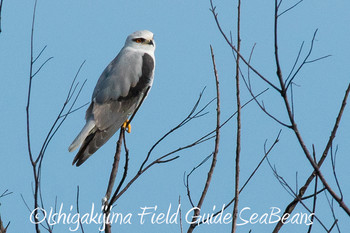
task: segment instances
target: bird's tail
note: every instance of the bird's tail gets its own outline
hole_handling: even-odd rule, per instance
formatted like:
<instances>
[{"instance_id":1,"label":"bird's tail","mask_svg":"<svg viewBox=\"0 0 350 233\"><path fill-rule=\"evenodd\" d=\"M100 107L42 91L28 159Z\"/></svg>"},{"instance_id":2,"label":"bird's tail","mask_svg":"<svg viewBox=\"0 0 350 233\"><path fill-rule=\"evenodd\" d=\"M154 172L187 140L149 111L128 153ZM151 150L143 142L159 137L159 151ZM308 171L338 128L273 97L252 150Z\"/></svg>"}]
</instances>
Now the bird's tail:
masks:
<instances>
[{"instance_id":1,"label":"bird's tail","mask_svg":"<svg viewBox=\"0 0 350 233\"><path fill-rule=\"evenodd\" d=\"M73 151L77 148L82 144L86 137L90 134L91 130L95 127L95 124L94 120L88 120L85 125L79 134L74 140L71 145L70 145L68 149L70 153L71 152Z\"/></svg>"}]
</instances>

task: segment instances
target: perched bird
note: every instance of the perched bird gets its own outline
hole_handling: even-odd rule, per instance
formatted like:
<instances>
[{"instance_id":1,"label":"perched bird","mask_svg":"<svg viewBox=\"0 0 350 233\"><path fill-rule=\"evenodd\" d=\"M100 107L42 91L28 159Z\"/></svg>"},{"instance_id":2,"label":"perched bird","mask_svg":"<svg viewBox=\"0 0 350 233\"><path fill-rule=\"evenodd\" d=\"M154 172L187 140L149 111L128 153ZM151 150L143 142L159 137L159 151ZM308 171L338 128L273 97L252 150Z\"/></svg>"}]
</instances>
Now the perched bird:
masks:
<instances>
[{"instance_id":1,"label":"perched bird","mask_svg":"<svg viewBox=\"0 0 350 233\"><path fill-rule=\"evenodd\" d=\"M101 75L95 87L90 105L86 112L86 124L78 135L69 147L70 152L81 146L73 161L73 165L79 166L83 163L94 153L111 138L120 127L128 125L128 117L130 117L142 102L152 85L155 65L155 59L154 55L155 47L155 43L153 39L153 33L146 30L133 32L127 38L124 46L116 57L105 69Z\"/></svg>"}]
</instances>

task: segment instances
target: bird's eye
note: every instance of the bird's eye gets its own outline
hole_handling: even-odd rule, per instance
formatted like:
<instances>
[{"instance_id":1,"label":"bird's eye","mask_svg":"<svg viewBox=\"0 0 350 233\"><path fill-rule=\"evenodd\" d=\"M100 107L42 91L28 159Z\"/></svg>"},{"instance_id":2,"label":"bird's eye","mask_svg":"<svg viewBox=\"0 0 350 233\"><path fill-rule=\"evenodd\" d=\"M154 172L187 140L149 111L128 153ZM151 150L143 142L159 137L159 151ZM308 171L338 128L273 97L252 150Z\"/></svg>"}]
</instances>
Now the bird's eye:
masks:
<instances>
[{"instance_id":1,"label":"bird's eye","mask_svg":"<svg viewBox=\"0 0 350 233\"><path fill-rule=\"evenodd\" d=\"M145 39L141 38L137 38L133 40L137 43L141 43L145 41Z\"/></svg>"}]
</instances>

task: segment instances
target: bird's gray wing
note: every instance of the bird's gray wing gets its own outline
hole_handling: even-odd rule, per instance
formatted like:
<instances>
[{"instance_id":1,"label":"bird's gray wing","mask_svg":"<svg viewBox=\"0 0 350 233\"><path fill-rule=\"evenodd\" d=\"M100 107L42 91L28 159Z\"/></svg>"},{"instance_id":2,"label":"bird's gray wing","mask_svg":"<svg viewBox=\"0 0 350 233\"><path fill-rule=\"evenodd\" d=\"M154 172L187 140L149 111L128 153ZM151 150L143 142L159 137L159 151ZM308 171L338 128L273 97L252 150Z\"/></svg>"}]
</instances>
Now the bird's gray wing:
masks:
<instances>
[{"instance_id":1,"label":"bird's gray wing","mask_svg":"<svg viewBox=\"0 0 350 233\"><path fill-rule=\"evenodd\" d=\"M95 102L101 104L111 99L116 100L121 96L126 96L128 93L130 88L136 85L142 75L142 55L140 52L136 52L124 47L118 55L105 69L101 75L97 83L93 93L92 98Z\"/></svg>"},{"instance_id":2,"label":"bird's gray wing","mask_svg":"<svg viewBox=\"0 0 350 233\"><path fill-rule=\"evenodd\" d=\"M145 86L149 85L150 80L153 75L154 61L152 66L148 61L150 56L128 49L123 49L120 53L106 68L100 77L96 85L92 98L94 105L91 112L94 118L96 124L99 129L103 129L107 128L123 115L130 107L130 103L119 101L121 98L132 97L139 94ZM150 67L153 69L146 74L144 73L145 69L144 67ZM121 104L110 104L111 101L117 101ZM87 111L87 119L92 116Z\"/></svg>"},{"instance_id":3,"label":"bird's gray wing","mask_svg":"<svg viewBox=\"0 0 350 233\"><path fill-rule=\"evenodd\" d=\"M78 166L81 164L106 142L110 139L128 117L137 107L143 97L153 82L154 60L151 56L147 54L133 53L122 50L118 56L109 64L100 77L94 91L93 95L92 102L86 113L86 121L93 119L95 123L95 127L86 138L83 143L73 162Z\"/></svg>"}]
</instances>

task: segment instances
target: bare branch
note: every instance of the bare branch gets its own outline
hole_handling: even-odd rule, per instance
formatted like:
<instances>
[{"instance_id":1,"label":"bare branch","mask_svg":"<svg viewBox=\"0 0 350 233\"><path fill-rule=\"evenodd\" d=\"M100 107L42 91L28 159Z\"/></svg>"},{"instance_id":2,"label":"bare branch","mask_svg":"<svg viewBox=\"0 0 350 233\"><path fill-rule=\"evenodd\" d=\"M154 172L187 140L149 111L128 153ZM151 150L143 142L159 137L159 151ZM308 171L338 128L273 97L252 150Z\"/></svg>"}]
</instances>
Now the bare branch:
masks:
<instances>
[{"instance_id":1,"label":"bare branch","mask_svg":"<svg viewBox=\"0 0 350 233\"><path fill-rule=\"evenodd\" d=\"M268 160L269 165L272 170L274 175L282 186L288 193L294 197L297 197L297 193L293 191L293 190L291 187L283 177L278 174L276 167L272 167L272 166ZM323 189L307 197L304 198L306 199L299 199L299 201L304 208L310 213L313 213L314 218L316 219L325 230L327 230L326 226L323 223L315 214L315 213L306 206L303 201L304 200L311 198L317 195L325 190L326 189ZM283 214L282 216L284 216Z\"/></svg>"},{"instance_id":2,"label":"bare branch","mask_svg":"<svg viewBox=\"0 0 350 233\"><path fill-rule=\"evenodd\" d=\"M2 19L1 17L2 13L1 15L2 12L3 0L1 0L0 3L0 34L2 31L1 25Z\"/></svg>"},{"instance_id":3,"label":"bare branch","mask_svg":"<svg viewBox=\"0 0 350 233\"><path fill-rule=\"evenodd\" d=\"M6 233L8 228L10 224L10 222L7 222L9 223L5 226L4 227L3 222L1 218L1 214L0 217L0 233ZM8 192L8 189L6 189L0 196L0 198L2 198L9 195L13 193L14 192ZM0 204L1 206L1 202Z\"/></svg>"},{"instance_id":4,"label":"bare branch","mask_svg":"<svg viewBox=\"0 0 350 233\"><path fill-rule=\"evenodd\" d=\"M115 181L115 180L118 170L120 158L121 150L122 139L123 129L120 129L120 131L119 138L117 142L116 151L114 156L114 160L111 171L105 196L106 203L105 201L104 205L108 205L108 204L112 191Z\"/></svg>"},{"instance_id":5,"label":"bare branch","mask_svg":"<svg viewBox=\"0 0 350 233\"><path fill-rule=\"evenodd\" d=\"M273 144L271 146L267 152L265 149L265 153L263 157L260 161L257 166L251 174L244 184L241 188L239 192L241 193L244 189L246 186L250 181L257 171L261 165L263 161L264 161L275 146L279 141L279 138L281 131L279 131L278 135L275 140ZM235 198L234 197L231 201L227 202L227 203L224 208L225 211L235 200ZM221 211L221 210L217 212L216 213L209 217L209 220L213 218L222 212ZM201 222L198 224L200 225L203 223ZM266 142L265 143L266 145Z\"/></svg>"},{"instance_id":6,"label":"bare branch","mask_svg":"<svg viewBox=\"0 0 350 233\"><path fill-rule=\"evenodd\" d=\"M71 85L66 98L66 102L69 102L70 100L73 96L76 88L78 84L78 83L75 85L74 90L73 87L78 76L82 68L86 61L87 60L84 60L79 67L76 73L72 82L71 81ZM85 81L83 82L86 82L86 78ZM73 89L73 91L71 90Z\"/></svg>"},{"instance_id":7,"label":"bare branch","mask_svg":"<svg viewBox=\"0 0 350 233\"><path fill-rule=\"evenodd\" d=\"M338 114L328 142L324 151L318 163L317 162L317 166L319 169L322 165L326 157L334 139L342 117L346 104L347 99L350 91L350 84L349 84L344 97ZM293 211L296 206L301 198L302 198L308 187L318 172L314 171L312 173L306 181L303 187L300 188L298 196L287 206L285 212L284 210L284 214L288 213L289 214ZM274 233L277 233L283 225L283 223L281 222L277 222L279 223L275 226Z\"/></svg>"},{"instance_id":8,"label":"bare branch","mask_svg":"<svg viewBox=\"0 0 350 233\"><path fill-rule=\"evenodd\" d=\"M279 91L281 90L278 88L268 80L262 75L253 67L252 67L246 59L239 53L235 47L229 40L226 35L221 28L220 24L218 20L218 15L215 10L216 10L216 7L214 7L213 2L214 1L210 0L211 6L210 10L212 13L216 22L218 28L224 38L229 46L230 46L232 50L234 50L236 53L248 67L257 75L268 84L276 90Z\"/></svg>"},{"instance_id":9,"label":"bare branch","mask_svg":"<svg viewBox=\"0 0 350 233\"><path fill-rule=\"evenodd\" d=\"M205 158L196 166L192 169L190 173L186 176L186 181L185 178L185 172L184 175L184 184L186 188L187 192L187 195L192 207L195 207L190 194L189 179L193 172L195 171L209 160L209 158L214 154L212 153Z\"/></svg>"},{"instance_id":10,"label":"bare branch","mask_svg":"<svg viewBox=\"0 0 350 233\"><path fill-rule=\"evenodd\" d=\"M179 210L180 220L180 233L183 233L182 219L181 206ZM179 196L179 198L178 203L180 207L181 205L181 196Z\"/></svg>"},{"instance_id":11,"label":"bare branch","mask_svg":"<svg viewBox=\"0 0 350 233\"><path fill-rule=\"evenodd\" d=\"M258 98L254 98L255 94L253 92L252 87L250 81L250 66L248 66L248 81L246 80L241 72L242 77L246 87L253 98L254 100L263 112L272 119L283 126L289 128L291 128L291 126L283 122L277 118L268 111L264 105L264 102L260 103L257 99ZM250 65L250 63L255 45L254 46L250 54L249 60L248 62Z\"/></svg>"},{"instance_id":12,"label":"bare branch","mask_svg":"<svg viewBox=\"0 0 350 233\"><path fill-rule=\"evenodd\" d=\"M248 78L248 83L247 81L249 89L253 88L251 87L250 74L250 70L249 66L247 70ZM257 43L255 43L252 48L251 51L248 62L250 64L254 51L256 44ZM244 77L242 76L244 81L245 81Z\"/></svg>"},{"instance_id":13,"label":"bare branch","mask_svg":"<svg viewBox=\"0 0 350 233\"><path fill-rule=\"evenodd\" d=\"M158 163L166 163L170 162L179 158L181 156L175 156L175 157L165 160L160 160L156 162Z\"/></svg>"},{"instance_id":14,"label":"bare branch","mask_svg":"<svg viewBox=\"0 0 350 233\"><path fill-rule=\"evenodd\" d=\"M34 211L33 216L36 223L38 222L39 207L42 207L39 209L44 209L44 202L42 197L41 182L41 173L42 163L44 156L46 150L50 142L67 117L70 113L85 83L81 87L72 104L68 111L68 113L64 114L63 113L65 109L72 97L78 85L75 85L73 92L71 92L75 82L77 76L79 72L81 67L79 69L72 83L66 99L56 119L52 125L43 143L42 144L40 152L34 157L32 151L32 147L30 133L31 133L30 124L30 108L31 100L32 82L34 77L39 73L46 63L52 59L52 57L49 58L41 64L37 71L33 73L33 65L42 54L46 48L46 46L42 49L36 58L34 60L34 35L37 0L36 0L34 4L33 15L31 29L30 54L30 62L29 79L27 100L26 111L26 123L27 145L28 152L30 161L32 166L34 182L33 192L34 204ZM35 231L38 233L40 232L39 225L45 229L49 232L52 232L52 228L45 218L46 227L43 223L35 224Z\"/></svg>"},{"instance_id":15,"label":"bare branch","mask_svg":"<svg viewBox=\"0 0 350 233\"><path fill-rule=\"evenodd\" d=\"M77 207L76 205L78 216L80 215L79 204L79 192L80 194L79 184L77 187L77 192L76 203ZM81 231L83 233L84 233L84 230L82 222L80 217L79 216L79 220Z\"/></svg>"},{"instance_id":16,"label":"bare branch","mask_svg":"<svg viewBox=\"0 0 350 233\"><path fill-rule=\"evenodd\" d=\"M38 59L39 59L41 55L45 50L47 47L47 45L45 45L42 50L41 50L37 56L32 62L34 64L37 60Z\"/></svg>"},{"instance_id":17,"label":"bare branch","mask_svg":"<svg viewBox=\"0 0 350 233\"><path fill-rule=\"evenodd\" d=\"M278 38L278 5L277 0L275 0L275 8L274 27L274 52L275 56L276 72L278 79L280 83L281 88L279 92L280 92L282 96L284 96L286 95L285 91L287 91L283 89L284 85L283 80L281 67L279 57Z\"/></svg>"},{"instance_id":18,"label":"bare branch","mask_svg":"<svg viewBox=\"0 0 350 233\"><path fill-rule=\"evenodd\" d=\"M89 104L90 103L86 103L70 111L65 114L61 115L60 118L66 117L67 116L83 108Z\"/></svg>"},{"instance_id":19,"label":"bare branch","mask_svg":"<svg viewBox=\"0 0 350 233\"><path fill-rule=\"evenodd\" d=\"M316 193L317 194L318 179L316 176L315 182L314 195L315 193L313 200L312 214L313 213L315 213L316 209L317 197ZM315 162L317 162L316 155L316 153L314 145L312 146L313 150L313 158ZM308 227L308 232L306 233L311 233L311 232L313 225L314 224L310 224L309 229ZM314 220L314 214L311 218L311 222L315 221Z\"/></svg>"},{"instance_id":20,"label":"bare branch","mask_svg":"<svg viewBox=\"0 0 350 233\"><path fill-rule=\"evenodd\" d=\"M330 209L332 213L332 216L334 220L334 223L331 228L331 229L335 226L334 225L338 228L337 229L339 233L340 231L338 224L338 219L336 217L334 209L334 199L333 199L330 201L328 196L326 192L325 194L326 198L329 205ZM327 232L331 232L331 230L330 230Z\"/></svg>"},{"instance_id":21,"label":"bare branch","mask_svg":"<svg viewBox=\"0 0 350 233\"><path fill-rule=\"evenodd\" d=\"M329 233L333 230L334 226L338 226L337 222L338 224L338 219L336 219L331 227L328 231ZM338 232L340 232L339 228L338 227Z\"/></svg>"},{"instance_id":22,"label":"bare branch","mask_svg":"<svg viewBox=\"0 0 350 233\"><path fill-rule=\"evenodd\" d=\"M287 90L293 81L294 79L306 63L307 64L311 63L327 58L331 56L331 55L324 56L316 59L310 60L308 60L312 53L314 45L314 42L316 38L317 32L318 30L316 29L313 35L311 42L310 48L302 63L300 65L294 74L293 74L288 82L287 81L289 78L291 74L291 72L285 82L286 86L286 90ZM294 70L294 67L293 68Z\"/></svg>"},{"instance_id":23,"label":"bare branch","mask_svg":"<svg viewBox=\"0 0 350 233\"><path fill-rule=\"evenodd\" d=\"M304 1L302 0L301 0L295 4L287 9L281 13L276 16L279 17L286 13L287 12L291 10L301 3L302 2ZM278 5L278 9L281 3L283 1L281 0L279 4Z\"/></svg>"},{"instance_id":24,"label":"bare branch","mask_svg":"<svg viewBox=\"0 0 350 233\"><path fill-rule=\"evenodd\" d=\"M236 123L237 127L236 140L236 146L235 169L235 188L234 186L235 194L235 200L233 210L233 218L231 228L231 233L235 233L236 232L237 224L236 226L237 220L238 207L239 197L239 190L240 168L240 162L241 140L241 111L240 88L240 64L240 60L239 56L237 56L236 63L236 72L235 76L236 90L236 96L237 114L237 118ZM240 26L241 4L241 0L238 0L237 9L237 52L240 53L241 42L240 33Z\"/></svg>"},{"instance_id":25,"label":"bare branch","mask_svg":"<svg viewBox=\"0 0 350 233\"><path fill-rule=\"evenodd\" d=\"M39 167L41 167L41 162L42 164L43 157L50 142L66 119L73 112L72 110L77 100L80 95L83 88L86 82L86 79L83 84L81 86L76 96L66 114L63 114L64 110L65 110L67 105L71 99L68 94L66 101L64 102L62 107L60 111L50 129L44 141L38 156L35 162L37 163L40 159L40 163ZM74 78L72 82L71 87L74 83L76 78ZM75 89L72 93L73 96L75 91Z\"/></svg>"},{"instance_id":26,"label":"bare branch","mask_svg":"<svg viewBox=\"0 0 350 233\"><path fill-rule=\"evenodd\" d=\"M332 56L333 55L328 55L324 56L311 60L305 62L305 64L317 62L317 61L325 59Z\"/></svg>"},{"instance_id":27,"label":"bare branch","mask_svg":"<svg viewBox=\"0 0 350 233\"><path fill-rule=\"evenodd\" d=\"M338 149L338 146L337 146L333 156L333 150L332 145L330 151L331 157L332 169L334 178L340 194L340 198L343 199L343 193L337 176L336 169L336 165L335 167L336 161L336 157Z\"/></svg>"},{"instance_id":28,"label":"bare branch","mask_svg":"<svg viewBox=\"0 0 350 233\"><path fill-rule=\"evenodd\" d=\"M139 170L133 178L126 184L124 188L117 192L114 192L118 194L113 199L113 203L115 203L129 188L138 178L150 168L156 164L158 164L171 161L178 158L179 156L174 157L170 159L164 160L171 155L178 152L192 147L198 145L211 139L216 136L210 136L217 131L215 129L191 143L185 146L179 148L170 152L159 157L155 160L145 167L141 166L142 170ZM209 105L213 100L206 104L204 107L197 111L195 110L198 108L203 92L201 92L199 97L197 101L188 116L179 124L168 132L157 141L151 148L146 158L147 160L150 155L153 149L164 139L173 132L179 128L186 124L190 121L197 118L200 113L204 111ZM226 124L235 116L236 112L225 121L218 127L220 128ZM248 100L242 107L242 108L249 104L253 99ZM253 97L256 98L264 93L267 90L265 90ZM108 231L108 225L106 225L107 233ZM144 160L143 164L147 163Z\"/></svg>"},{"instance_id":29,"label":"bare branch","mask_svg":"<svg viewBox=\"0 0 350 233\"><path fill-rule=\"evenodd\" d=\"M278 55L278 40L277 42L278 35L277 31L278 13L277 0L275 0L275 16L274 33L275 55L275 59L277 72L277 76L280 83L281 89L281 95L283 98L286 110L294 132L303 151L313 168L327 190L339 204L344 211L350 216L350 210L343 201L331 188L325 179L319 168L318 164L314 161L308 149L307 148L299 131L296 123L293 116L292 110L291 110L288 98L286 94L287 89L284 83ZM311 43L311 47L308 54L305 59L306 61L312 50L314 41L316 36L317 29L314 34L313 39ZM350 90L350 84L346 93L346 99ZM292 77L289 83L294 79Z\"/></svg>"},{"instance_id":30,"label":"bare branch","mask_svg":"<svg viewBox=\"0 0 350 233\"><path fill-rule=\"evenodd\" d=\"M296 58L293 66L286 80L285 81L285 85L286 85L292 74L299 60L301 53L303 49L304 43L304 41L303 41L299 49L299 51Z\"/></svg>"},{"instance_id":31,"label":"bare branch","mask_svg":"<svg viewBox=\"0 0 350 233\"><path fill-rule=\"evenodd\" d=\"M14 192L9 192L7 188L0 196L0 198L2 198L13 193Z\"/></svg>"},{"instance_id":32,"label":"bare branch","mask_svg":"<svg viewBox=\"0 0 350 233\"><path fill-rule=\"evenodd\" d=\"M124 171L122 178L115 192L114 193L112 198L111 199L111 203L110 201L109 206L113 205L115 203L117 194L118 194L127 176L128 167L129 155L129 151L126 145L125 138L125 131L126 130L122 129L122 135L124 143L125 156L125 160Z\"/></svg>"},{"instance_id":33,"label":"bare branch","mask_svg":"<svg viewBox=\"0 0 350 233\"><path fill-rule=\"evenodd\" d=\"M218 75L216 67L214 55L213 50L211 45L210 47L214 72L216 84L217 106L216 110L217 114L216 119L216 125L215 144L214 151L213 153L211 166L207 175L207 177L204 188L201 195L193 215L192 222L196 222L196 220L200 213L200 210L202 206L210 185L212 176L216 165L217 157L219 149L220 135L220 95L219 82ZM195 224L191 224L188 229L187 233L191 233L197 225Z\"/></svg>"},{"instance_id":34,"label":"bare branch","mask_svg":"<svg viewBox=\"0 0 350 233\"><path fill-rule=\"evenodd\" d=\"M5 228L4 226L1 218L1 214L0 217L0 233L6 233L9 225L10 225L10 221L6 226Z\"/></svg>"},{"instance_id":35,"label":"bare branch","mask_svg":"<svg viewBox=\"0 0 350 233\"><path fill-rule=\"evenodd\" d=\"M264 105L264 102L260 103L255 96L255 95L252 90L248 83L247 83L245 79L243 79L246 86L249 92L253 98L253 99L257 104L262 111L269 117L281 125L288 128L291 128L292 126L285 123L280 120L273 115L268 111Z\"/></svg>"},{"instance_id":36,"label":"bare branch","mask_svg":"<svg viewBox=\"0 0 350 233\"><path fill-rule=\"evenodd\" d=\"M42 63L42 64L38 69L32 76L33 79L36 75L37 74L39 73L41 69L45 66L46 63L52 59L53 59L53 57L49 57L47 60L46 59L44 63Z\"/></svg>"},{"instance_id":37,"label":"bare branch","mask_svg":"<svg viewBox=\"0 0 350 233\"><path fill-rule=\"evenodd\" d=\"M35 16L36 10L37 0L35 0L32 22L31 37L30 68L29 81L28 92L26 110L27 135L27 145L29 157L33 168L34 179L36 186L35 184L34 199L34 205L35 213L34 211L35 222L38 222L37 216L38 212L37 210L38 204L38 175L36 169L36 164L38 163L34 162L34 161L31 149L30 130L30 116L29 111L31 95L31 88L33 75L33 56L34 30ZM39 224L35 224L35 229L37 233L40 233L39 226Z\"/></svg>"},{"instance_id":38,"label":"bare branch","mask_svg":"<svg viewBox=\"0 0 350 233\"><path fill-rule=\"evenodd\" d=\"M201 114L214 100L214 99L210 101L201 109L196 113L196 111L200 102L205 89L205 87L202 92L200 94L198 98L196 104L195 102L194 106L186 118L182 121L176 126L170 130L165 134L152 146L147 155L146 158L142 164L139 169L139 173L140 172L142 171L150 156L152 152L157 146L160 143L171 134L175 131L182 127L193 119L198 118Z\"/></svg>"}]
</instances>

